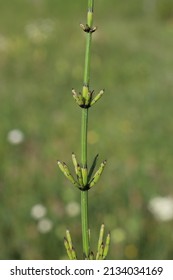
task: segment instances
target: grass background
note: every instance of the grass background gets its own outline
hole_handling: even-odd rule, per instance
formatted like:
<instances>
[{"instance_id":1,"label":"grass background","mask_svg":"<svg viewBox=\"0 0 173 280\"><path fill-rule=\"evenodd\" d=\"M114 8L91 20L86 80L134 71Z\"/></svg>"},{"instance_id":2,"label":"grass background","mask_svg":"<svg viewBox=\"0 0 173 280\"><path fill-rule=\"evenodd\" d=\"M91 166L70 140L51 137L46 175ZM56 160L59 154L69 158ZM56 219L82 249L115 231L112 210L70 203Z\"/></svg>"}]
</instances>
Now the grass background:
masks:
<instances>
[{"instance_id":1,"label":"grass background","mask_svg":"<svg viewBox=\"0 0 173 280\"><path fill-rule=\"evenodd\" d=\"M81 113L71 97L71 87L80 90L82 86L85 45L85 38L79 27L79 22L85 22L87 1L33 0L0 1L0 115L1 119L0 132L0 155L1 159L0 174L0 259L64 259L66 255L63 245L63 238L66 228L70 228L74 241L74 245L81 257L81 240L80 215L72 217L67 213L66 208L71 202L80 203L80 193L67 182L58 169L56 163L57 159L63 160L72 168L71 155L73 151L80 157L80 133ZM95 250L100 224L104 222L107 230L112 231L112 240L109 259L173 259L173 221L163 222L157 221L148 210L148 203L152 197L173 195L173 120L172 116L173 92L173 2L169 0L133 0L125 1L111 0L107 1L99 0L95 4L95 23L100 29L94 34L92 50L91 86L96 92L103 88L107 89L103 98L90 112L89 121L89 163L98 152L100 161L106 158L108 163L100 183L90 191L90 223L92 239L92 249ZM38 231L37 222L31 217L30 213L33 206L42 203L48 210L47 216L53 223L52 231L44 234ZM24 142L15 146L7 141L8 132L16 128L25 134Z\"/></svg>"}]
</instances>

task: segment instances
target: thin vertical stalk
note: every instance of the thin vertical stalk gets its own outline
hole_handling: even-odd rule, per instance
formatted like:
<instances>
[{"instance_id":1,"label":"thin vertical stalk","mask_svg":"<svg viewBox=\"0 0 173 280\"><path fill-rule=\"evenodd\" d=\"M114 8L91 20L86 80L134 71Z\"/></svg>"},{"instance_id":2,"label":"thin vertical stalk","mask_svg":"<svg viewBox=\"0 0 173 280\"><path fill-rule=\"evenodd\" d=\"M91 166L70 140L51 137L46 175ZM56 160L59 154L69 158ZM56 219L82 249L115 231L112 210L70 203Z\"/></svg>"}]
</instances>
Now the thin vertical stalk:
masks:
<instances>
[{"instance_id":1,"label":"thin vertical stalk","mask_svg":"<svg viewBox=\"0 0 173 280\"><path fill-rule=\"evenodd\" d=\"M94 0L88 0L87 20L86 24L80 24L81 28L82 28L86 35L86 48L85 53L84 74L82 92L77 93L74 88L72 90L73 98L82 110L81 131L81 164L79 164L76 157L74 153L72 153L72 160L76 174L76 178L72 175L68 167L65 163L58 160L57 164L62 172L69 181L76 187L81 191L81 217L82 237L83 253L84 259L90 260L94 260L94 255L90 248L90 240L88 208L88 190L92 188L98 181L103 171L106 164L106 159L101 163L97 171L93 171L95 170L98 155L96 155L91 166L90 170L88 172L87 155L87 144L88 124L88 120L89 108L93 106L102 96L105 90L101 90L97 95L93 96L94 90L92 92L90 89L90 72L91 50L92 33L96 31L97 28L93 26L93 18ZM107 234L104 246L104 223L101 226L97 250L96 257L97 260L104 260L107 255L110 243L110 233ZM74 248L72 242L71 235L68 229L64 238L64 243L69 259L76 260L77 256Z\"/></svg>"},{"instance_id":2,"label":"thin vertical stalk","mask_svg":"<svg viewBox=\"0 0 173 280\"><path fill-rule=\"evenodd\" d=\"M89 246L90 248L89 242L89 238L88 231L89 227L88 210L88 192L87 190L85 191L81 191L81 216L82 232L83 252L86 258L88 257L89 253ZM87 167L87 136L88 116L88 109L82 109L82 120L81 139L81 150L82 148L81 155L82 167L85 168ZM85 179L85 182L83 183L86 183L87 179L88 178L83 178L83 180Z\"/></svg>"},{"instance_id":3,"label":"thin vertical stalk","mask_svg":"<svg viewBox=\"0 0 173 280\"><path fill-rule=\"evenodd\" d=\"M90 67L91 49L91 44L92 34L93 33L89 32L87 33L86 34L86 46L85 59L84 76L84 85L89 87L90 75ZM89 28L92 28L93 20L93 14L94 4L94 0L88 0L88 5L87 20L87 24Z\"/></svg>"},{"instance_id":4,"label":"thin vertical stalk","mask_svg":"<svg viewBox=\"0 0 173 280\"><path fill-rule=\"evenodd\" d=\"M83 107L82 112L82 118L81 135L81 159L82 165L84 168L87 167L87 138L88 122L88 109L84 109Z\"/></svg>"},{"instance_id":5,"label":"thin vertical stalk","mask_svg":"<svg viewBox=\"0 0 173 280\"><path fill-rule=\"evenodd\" d=\"M86 258L90 257L89 256L90 249L89 234L89 229L88 208L88 190L83 190L85 191L81 191L81 216L82 232L83 252ZM88 108L82 108L82 114L81 135L81 158L82 166L83 168L87 168L87 142L88 120ZM83 87L82 94L84 98L85 96L89 90L90 74L90 66L91 48L91 44L92 34L93 33L90 32L86 33L86 48L85 55L84 76L84 77ZM87 22L88 27L91 28L92 26L93 20L93 16L94 0L88 0ZM87 183L87 175L85 175L83 179L84 181L84 185L88 184Z\"/></svg>"}]
</instances>

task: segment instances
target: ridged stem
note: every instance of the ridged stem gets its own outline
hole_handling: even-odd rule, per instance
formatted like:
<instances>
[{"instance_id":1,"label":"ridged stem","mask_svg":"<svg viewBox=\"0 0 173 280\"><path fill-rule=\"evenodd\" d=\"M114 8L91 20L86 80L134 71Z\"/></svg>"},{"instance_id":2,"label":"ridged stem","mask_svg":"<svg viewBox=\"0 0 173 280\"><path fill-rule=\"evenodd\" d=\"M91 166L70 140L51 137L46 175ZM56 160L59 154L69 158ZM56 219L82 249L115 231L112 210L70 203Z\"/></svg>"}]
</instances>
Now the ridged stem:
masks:
<instances>
[{"instance_id":1,"label":"ridged stem","mask_svg":"<svg viewBox=\"0 0 173 280\"><path fill-rule=\"evenodd\" d=\"M86 259L88 259L90 251L89 232L88 206L88 190L83 190L85 191L81 191L81 216L82 232L83 252ZM87 168L87 143L88 121L88 109L86 108L82 108L82 114L81 135L81 160L82 166L83 168ZM86 35L86 48L85 55L84 76L83 87L82 94L84 98L87 90L89 90L90 74L90 68L91 46L92 33L87 31ZM87 22L88 27L92 27L93 20L93 16L94 0L88 0ZM84 182L84 186L87 182L87 175L83 178Z\"/></svg>"}]
</instances>

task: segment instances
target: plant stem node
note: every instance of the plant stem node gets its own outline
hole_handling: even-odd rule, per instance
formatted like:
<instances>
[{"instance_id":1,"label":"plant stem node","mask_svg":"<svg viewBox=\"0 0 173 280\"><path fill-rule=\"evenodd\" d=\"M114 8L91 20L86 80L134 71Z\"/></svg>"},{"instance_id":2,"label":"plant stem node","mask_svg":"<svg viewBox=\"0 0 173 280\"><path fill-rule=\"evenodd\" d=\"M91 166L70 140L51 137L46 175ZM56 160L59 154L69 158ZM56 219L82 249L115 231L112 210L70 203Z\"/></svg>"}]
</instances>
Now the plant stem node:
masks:
<instances>
[{"instance_id":1,"label":"plant stem node","mask_svg":"<svg viewBox=\"0 0 173 280\"><path fill-rule=\"evenodd\" d=\"M85 24L80 24L80 26L84 32L88 33L92 33L96 31L97 29L97 27L96 26L92 27L91 27L87 24L83 25Z\"/></svg>"}]
</instances>

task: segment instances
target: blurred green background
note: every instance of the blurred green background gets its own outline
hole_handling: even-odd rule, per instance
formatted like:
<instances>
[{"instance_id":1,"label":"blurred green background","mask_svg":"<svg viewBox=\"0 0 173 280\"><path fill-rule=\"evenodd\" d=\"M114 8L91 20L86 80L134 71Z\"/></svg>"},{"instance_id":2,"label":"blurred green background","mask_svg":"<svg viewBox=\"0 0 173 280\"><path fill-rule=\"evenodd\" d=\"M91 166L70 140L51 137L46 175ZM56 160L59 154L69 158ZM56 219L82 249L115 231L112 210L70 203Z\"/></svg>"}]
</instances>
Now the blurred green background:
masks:
<instances>
[{"instance_id":1,"label":"blurred green background","mask_svg":"<svg viewBox=\"0 0 173 280\"><path fill-rule=\"evenodd\" d=\"M173 259L173 109L173 0L130 0L126 1L114 0L97 0L95 4L95 12L94 23L99 27L93 38L91 74L91 86L96 92L103 88L106 89L104 97L90 110L88 142L89 164L98 152L100 161L107 159L108 163L100 183L89 192L90 221L92 250L96 251L96 244L100 226L104 221L107 231L111 230L112 238L109 259ZM66 228L70 229L79 258L81 258L80 199L80 193L61 175L56 163L57 159L64 161L72 168L71 153L75 152L80 158L80 134L81 112L71 97L71 89L81 90L82 85L85 48L85 37L79 27L79 23L85 23L87 1L33 0L0 0L0 159L0 259L66 259L66 253L62 243Z\"/></svg>"}]
</instances>

